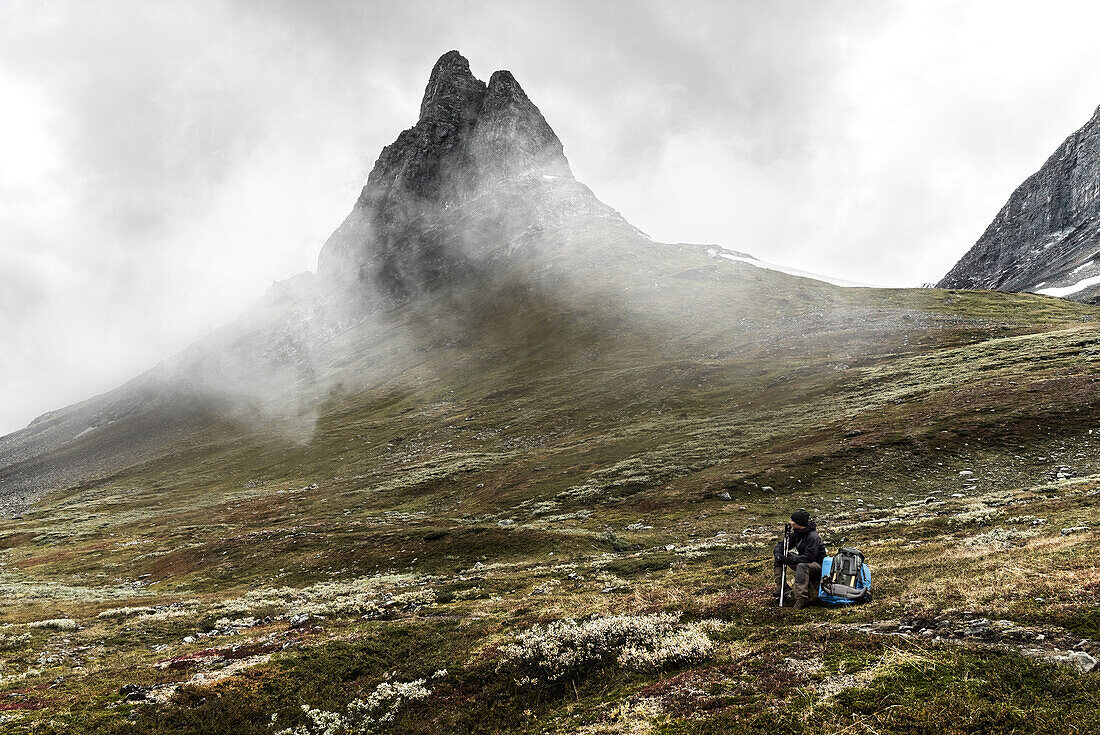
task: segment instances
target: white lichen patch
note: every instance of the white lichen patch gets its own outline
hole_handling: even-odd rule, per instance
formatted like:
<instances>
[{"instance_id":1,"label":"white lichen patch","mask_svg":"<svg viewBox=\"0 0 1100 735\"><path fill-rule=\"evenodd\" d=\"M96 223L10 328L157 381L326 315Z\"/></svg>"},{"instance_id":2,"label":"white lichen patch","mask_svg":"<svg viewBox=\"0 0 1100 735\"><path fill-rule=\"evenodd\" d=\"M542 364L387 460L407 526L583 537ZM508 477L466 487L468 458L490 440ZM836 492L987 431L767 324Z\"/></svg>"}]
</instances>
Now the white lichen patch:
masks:
<instances>
[{"instance_id":1,"label":"white lichen patch","mask_svg":"<svg viewBox=\"0 0 1100 735\"><path fill-rule=\"evenodd\" d=\"M28 603L43 601L99 602L132 597L144 592L129 585L121 585L110 587L87 587L71 585L53 581L47 582L28 579L9 573L0 573L0 605L24 605Z\"/></svg>"},{"instance_id":2,"label":"white lichen patch","mask_svg":"<svg viewBox=\"0 0 1100 735\"><path fill-rule=\"evenodd\" d=\"M681 624L677 614L659 613L639 616L616 615L579 621L572 619L557 621L545 626L537 625L515 636L512 640L501 647L502 659L500 668L513 668L520 673L516 680L522 684L552 682L588 669L614 664L638 670L656 670L666 665L690 663L704 660L712 653L714 645L707 633L714 625L706 623Z\"/></svg>"},{"instance_id":3,"label":"white lichen patch","mask_svg":"<svg viewBox=\"0 0 1100 735\"><path fill-rule=\"evenodd\" d=\"M996 528L984 533L964 539L963 545L972 549L1001 549L1025 545L1027 539L1038 535L1035 531L1012 529Z\"/></svg>"},{"instance_id":4,"label":"white lichen patch","mask_svg":"<svg viewBox=\"0 0 1100 735\"><path fill-rule=\"evenodd\" d=\"M434 604L435 591L425 586L429 579L395 576L364 577L343 581L327 581L301 588L280 587L252 590L242 597L223 602L217 608L227 617L257 615L314 615L323 616L362 615L373 616L382 614L387 607L408 608Z\"/></svg>"},{"instance_id":5,"label":"white lichen patch","mask_svg":"<svg viewBox=\"0 0 1100 735\"><path fill-rule=\"evenodd\" d=\"M156 608L147 606L128 606L103 611L97 614L97 618L101 619L114 618L123 618L154 613Z\"/></svg>"},{"instance_id":6,"label":"white lichen patch","mask_svg":"<svg viewBox=\"0 0 1100 735\"><path fill-rule=\"evenodd\" d=\"M56 619L51 619L36 621L28 623L28 627L42 629L49 629L63 631L75 631L80 628L76 621L70 618L58 618Z\"/></svg>"},{"instance_id":7,"label":"white lichen patch","mask_svg":"<svg viewBox=\"0 0 1100 735\"><path fill-rule=\"evenodd\" d=\"M359 735L392 732L392 726L401 709L409 702L425 699L431 695L432 690L426 687L426 679L419 679L409 682L382 682L365 699L358 698L350 702L343 712L322 710L302 704L302 709L308 720L306 724L278 731L275 735L334 735L338 733L355 733ZM276 724L276 717L272 716L272 725Z\"/></svg>"}]
</instances>

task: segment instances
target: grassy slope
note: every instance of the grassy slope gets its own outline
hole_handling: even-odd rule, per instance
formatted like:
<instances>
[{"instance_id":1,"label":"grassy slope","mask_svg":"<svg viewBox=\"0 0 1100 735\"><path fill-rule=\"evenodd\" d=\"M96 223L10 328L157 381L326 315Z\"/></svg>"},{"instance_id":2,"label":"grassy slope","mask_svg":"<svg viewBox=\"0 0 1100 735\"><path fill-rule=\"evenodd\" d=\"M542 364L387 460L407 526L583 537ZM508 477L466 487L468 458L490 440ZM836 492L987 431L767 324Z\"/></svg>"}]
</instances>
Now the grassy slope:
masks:
<instances>
[{"instance_id":1,"label":"grassy slope","mask_svg":"<svg viewBox=\"0 0 1100 735\"><path fill-rule=\"evenodd\" d=\"M404 681L447 668L431 698L406 710L398 728L410 732L832 732L836 716L852 717L852 732L1043 732L1069 720L1095 730L1100 698L1094 678L1023 654L1025 648L1066 651L1083 638L1100 639L1100 578L1090 557L1097 531L1062 536L1060 530L1095 518L1100 428L1097 309L1052 298L977 292L845 289L713 260L696 248L681 248L672 271L657 248L640 250L627 267L607 253L596 289L499 290L484 300L395 315L392 324L362 326L363 353L338 359L376 366L369 386L347 384L322 410L312 441L299 445L238 423L211 419L202 442L97 483L55 493L0 533L1 711L11 732L268 732L271 713L295 723L300 702L335 709L391 674ZM660 611L725 621L716 655L699 666L650 674L603 669L562 686L519 687L495 668L494 646L535 622L599 613ZM864 548L876 572L876 601L857 610L794 613L767 608L768 550L785 510L802 505L814 511L830 549L843 542ZM177 683L239 661L256 664L218 682L183 687L164 705L120 703L119 686ZM286 587L315 590L295 603L326 618L289 626ZM196 636L243 609L260 621L232 635ZM964 622L977 616L1012 621L1015 628L966 635ZM28 628L27 621L75 618L78 632ZM98 618L104 610L141 606L154 613ZM351 611L335 603L350 594L376 601ZM1078 479L1056 480L1059 465L1071 466ZM225 604L253 591L252 607ZM408 594L426 589L436 593L431 604Z\"/></svg>"}]
</instances>

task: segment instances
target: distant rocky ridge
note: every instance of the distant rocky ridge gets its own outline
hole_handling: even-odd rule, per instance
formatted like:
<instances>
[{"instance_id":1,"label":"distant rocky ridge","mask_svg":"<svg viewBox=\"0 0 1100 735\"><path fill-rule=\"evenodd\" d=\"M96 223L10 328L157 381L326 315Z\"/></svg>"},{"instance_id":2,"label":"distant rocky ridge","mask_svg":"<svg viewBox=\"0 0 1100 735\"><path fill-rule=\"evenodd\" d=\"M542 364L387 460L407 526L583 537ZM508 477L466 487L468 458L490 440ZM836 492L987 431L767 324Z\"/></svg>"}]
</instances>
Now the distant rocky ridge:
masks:
<instances>
[{"instance_id":1,"label":"distant rocky ridge","mask_svg":"<svg viewBox=\"0 0 1100 735\"><path fill-rule=\"evenodd\" d=\"M1039 170L1017 188L977 242L936 286L942 288L985 289L1040 293L1095 303L1100 302L1100 111L1100 107L1086 124L1067 138Z\"/></svg>"}]
</instances>

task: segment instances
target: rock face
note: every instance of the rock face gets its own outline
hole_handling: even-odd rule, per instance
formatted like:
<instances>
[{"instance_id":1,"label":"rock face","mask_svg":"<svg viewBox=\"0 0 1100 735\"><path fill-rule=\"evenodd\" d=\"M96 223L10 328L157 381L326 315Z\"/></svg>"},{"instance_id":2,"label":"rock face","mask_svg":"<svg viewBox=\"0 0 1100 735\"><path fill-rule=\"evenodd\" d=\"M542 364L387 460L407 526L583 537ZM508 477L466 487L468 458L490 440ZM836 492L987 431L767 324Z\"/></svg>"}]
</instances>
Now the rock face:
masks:
<instances>
[{"instance_id":1,"label":"rock face","mask_svg":"<svg viewBox=\"0 0 1100 735\"><path fill-rule=\"evenodd\" d=\"M574 178L559 139L509 71L495 71L487 85L473 76L466 58L451 50L437 61L425 90L418 122L382 151L352 212L326 242L319 257L318 273L324 277L375 288L386 300L401 301L444 283L452 286L481 271L496 254L493 249L529 234L597 218L616 221L621 227L637 232Z\"/></svg>"},{"instance_id":2,"label":"rock face","mask_svg":"<svg viewBox=\"0 0 1100 735\"><path fill-rule=\"evenodd\" d=\"M1015 191L979 240L937 285L941 288L983 289L1037 292L1087 302L1100 301L1100 111L1099 107L1090 120L1067 139L1036 173L1031 176Z\"/></svg>"}]
</instances>

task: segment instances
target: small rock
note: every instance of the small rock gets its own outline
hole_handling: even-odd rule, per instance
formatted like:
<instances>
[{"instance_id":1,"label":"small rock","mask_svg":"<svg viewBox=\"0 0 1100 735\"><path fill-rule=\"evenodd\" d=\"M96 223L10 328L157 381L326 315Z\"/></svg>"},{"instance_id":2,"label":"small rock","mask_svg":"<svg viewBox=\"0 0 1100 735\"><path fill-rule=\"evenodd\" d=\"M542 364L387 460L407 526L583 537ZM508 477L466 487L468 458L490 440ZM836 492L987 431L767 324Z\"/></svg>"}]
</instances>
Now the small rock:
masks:
<instances>
[{"instance_id":1,"label":"small rock","mask_svg":"<svg viewBox=\"0 0 1100 735\"><path fill-rule=\"evenodd\" d=\"M1090 526L1077 526L1073 527L1061 528L1061 535L1065 536L1078 533L1086 532L1090 530Z\"/></svg>"},{"instance_id":2,"label":"small rock","mask_svg":"<svg viewBox=\"0 0 1100 735\"><path fill-rule=\"evenodd\" d=\"M726 501L730 501L731 497L729 492L724 491L722 492L716 493L716 497L721 500Z\"/></svg>"},{"instance_id":3,"label":"small rock","mask_svg":"<svg viewBox=\"0 0 1100 735\"><path fill-rule=\"evenodd\" d=\"M317 627L318 622L327 619L323 616L303 613L292 616L289 622L290 629L300 629L308 627ZM388 601L387 604L393 604L392 601Z\"/></svg>"},{"instance_id":4,"label":"small rock","mask_svg":"<svg viewBox=\"0 0 1100 735\"><path fill-rule=\"evenodd\" d=\"M187 644L194 643L196 639L192 636L187 636L182 639L182 642Z\"/></svg>"},{"instance_id":5,"label":"small rock","mask_svg":"<svg viewBox=\"0 0 1100 735\"><path fill-rule=\"evenodd\" d=\"M142 701L146 699L146 693L148 690L137 685L131 684L127 684L120 688L119 693L123 696L125 701L129 702Z\"/></svg>"},{"instance_id":6,"label":"small rock","mask_svg":"<svg viewBox=\"0 0 1100 735\"><path fill-rule=\"evenodd\" d=\"M1073 665L1082 673L1088 673L1094 670L1100 662L1094 657L1087 653L1082 651L1075 651L1060 659L1066 663Z\"/></svg>"},{"instance_id":7,"label":"small rock","mask_svg":"<svg viewBox=\"0 0 1100 735\"><path fill-rule=\"evenodd\" d=\"M498 526L502 527L506 527L515 525L515 521L512 519L503 519L498 522Z\"/></svg>"},{"instance_id":8,"label":"small rock","mask_svg":"<svg viewBox=\"0 0 1100 735\"><path fill-rule=\"evenodd\" d=\"M992 624L990 620L985 618L969 621L966 630L966 632L971 635L979 635L990 630Z\"/></svg>"},{"instance_id":9,"label":"small rock","mask_svg":"<svg viewBox=\"0 0 1100 735\"><path fill-rule=\"evenodd\" d=\"M760 489L764 492L769 493L774 492L773 488L770 486L764 486Z\"/></svg>"}]
</instances>

